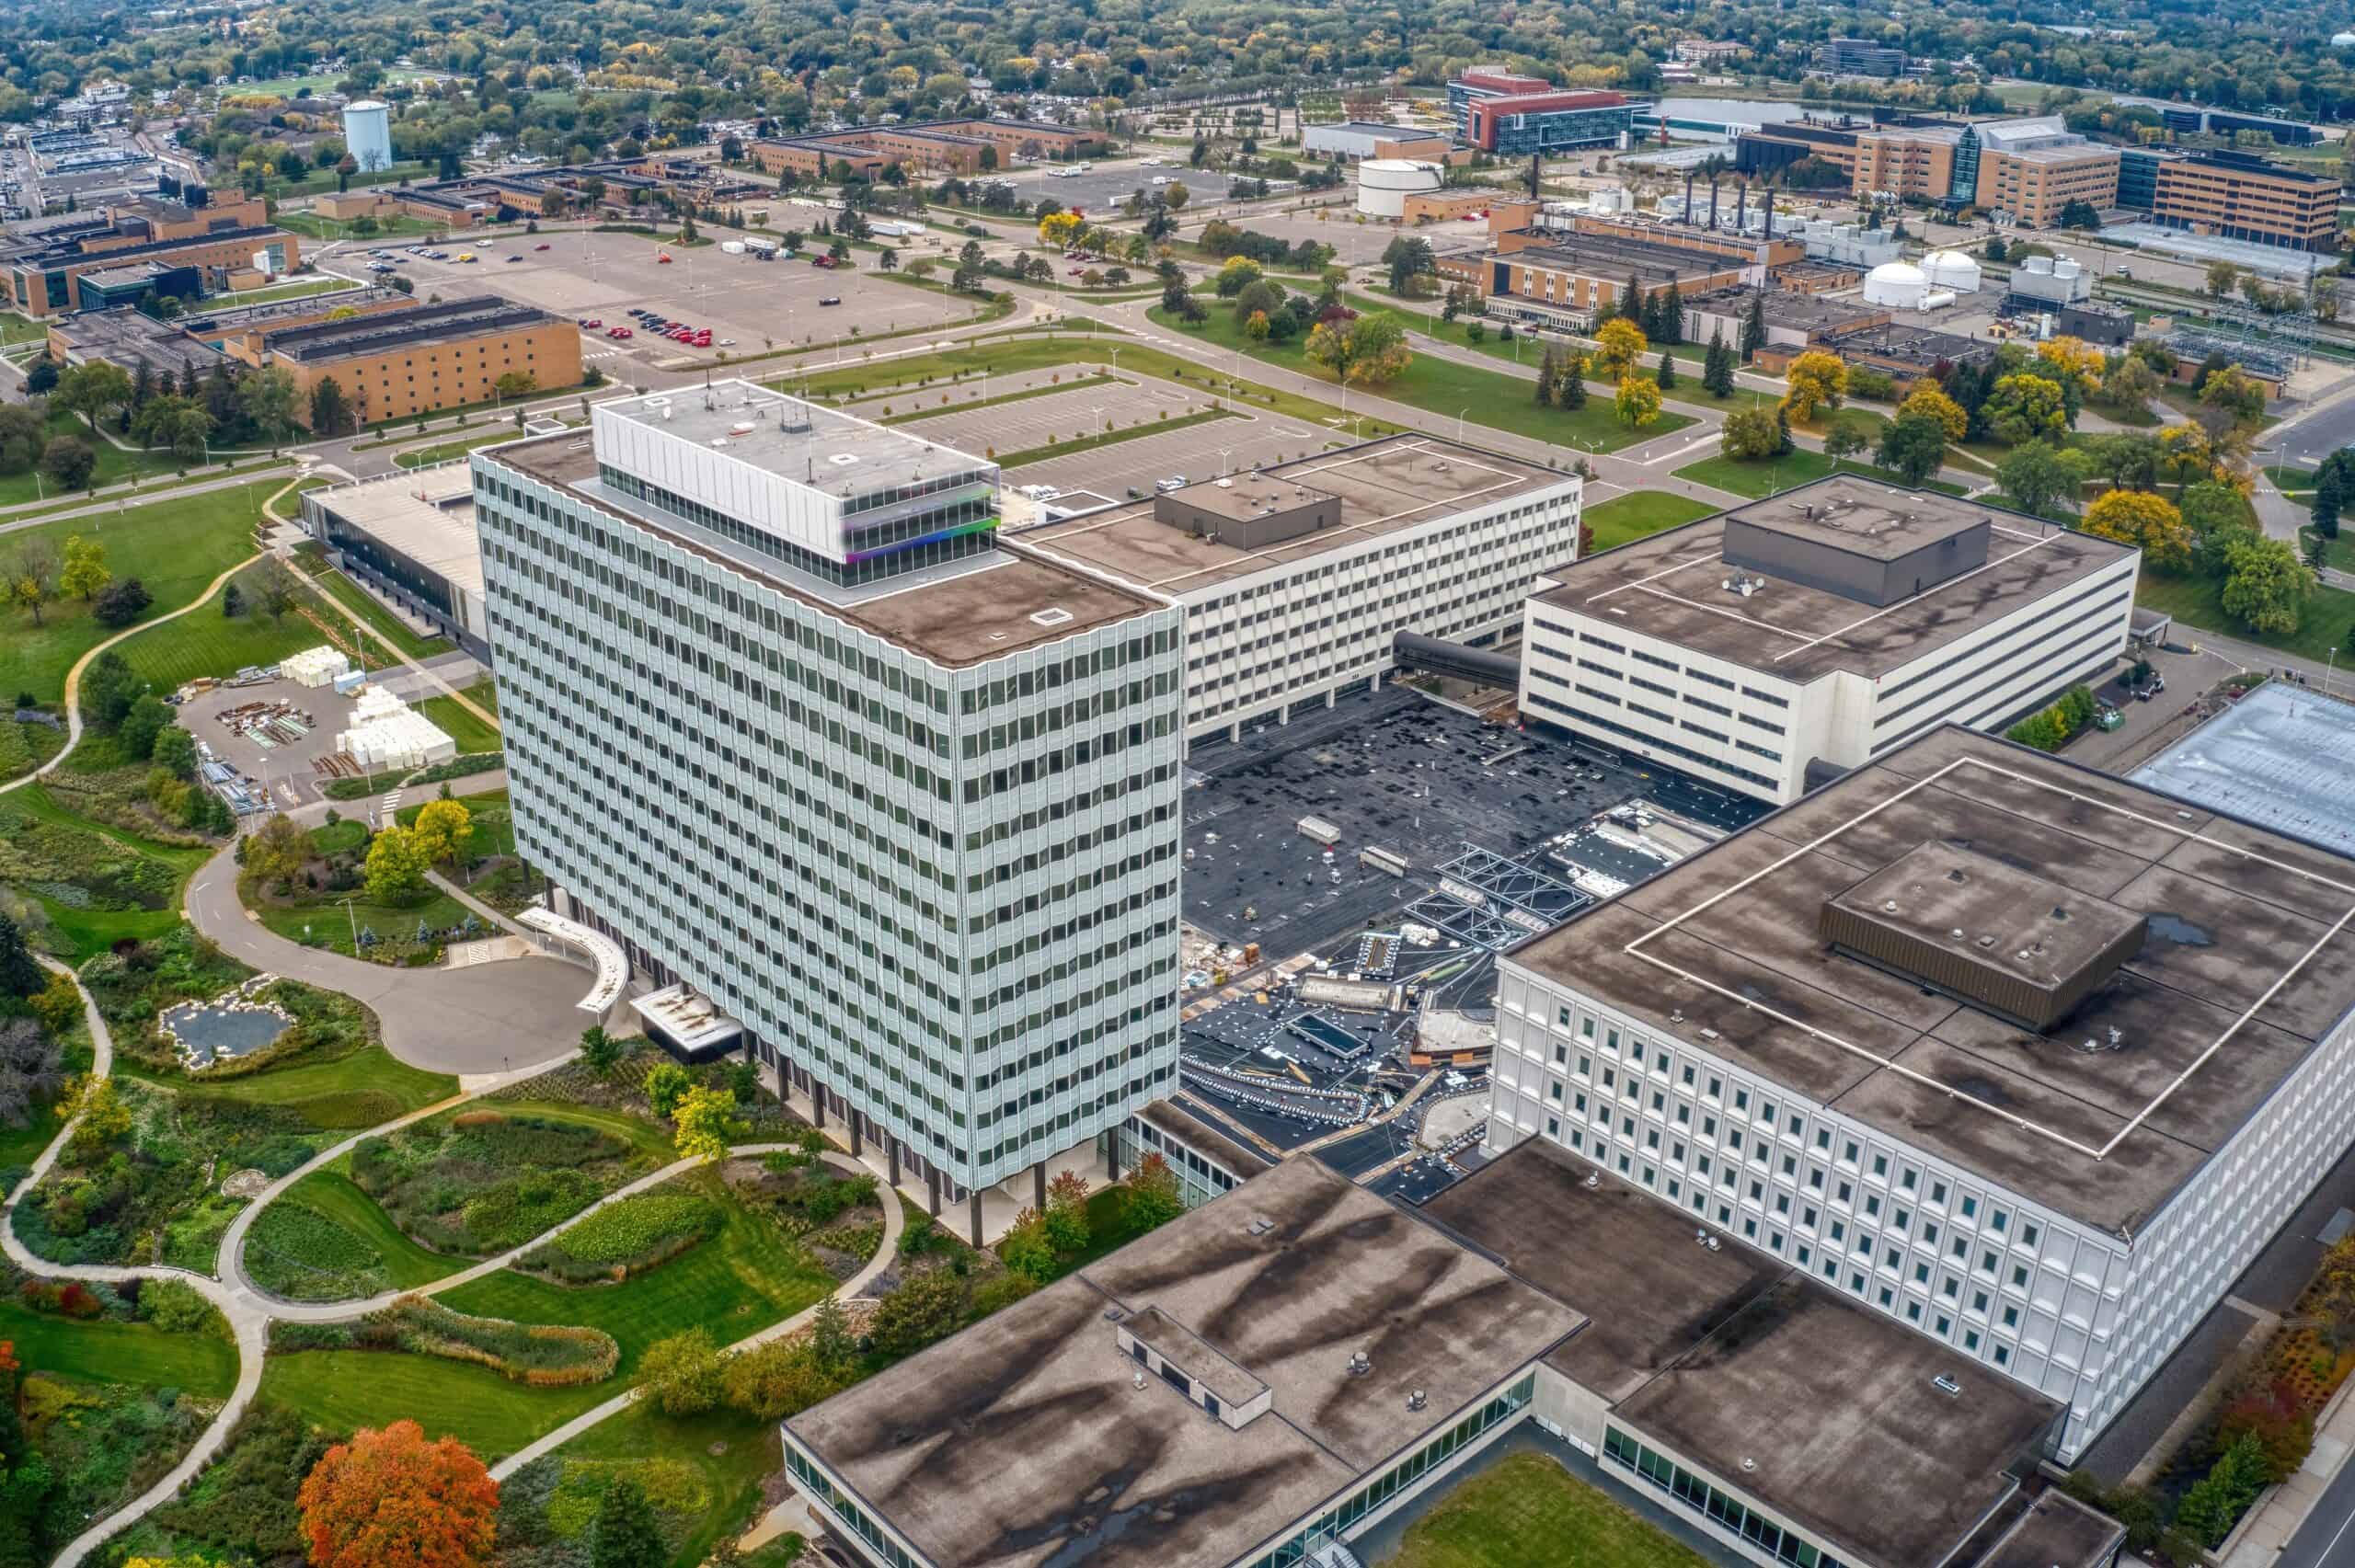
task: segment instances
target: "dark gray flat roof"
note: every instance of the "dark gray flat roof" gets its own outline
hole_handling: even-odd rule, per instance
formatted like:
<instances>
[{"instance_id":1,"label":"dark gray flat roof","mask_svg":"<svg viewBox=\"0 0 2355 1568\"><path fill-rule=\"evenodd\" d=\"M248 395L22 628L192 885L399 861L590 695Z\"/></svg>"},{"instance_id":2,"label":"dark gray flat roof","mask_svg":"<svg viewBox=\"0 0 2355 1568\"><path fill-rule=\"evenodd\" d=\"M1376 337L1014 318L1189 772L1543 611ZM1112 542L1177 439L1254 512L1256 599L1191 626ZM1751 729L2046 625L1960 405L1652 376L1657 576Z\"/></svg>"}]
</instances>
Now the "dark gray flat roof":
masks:
<instances>
[{"instance_id":1,"label":"dark gray flat roof","mask_svg":"<svg viewBox=\"0 0 2355 1568\"><path fill-rule=\"evenodd\" d=\"M1494 1255L1517 1276L1589 1315L1590 1324L1550 1355L1547 1364L1609 1400L1623 1399L1675 1361L1788 1271L1786 1265L1744 1247L1724 1243L1714 1253L1695 1242L1695 1227L1667 1205L1542 1139L1531 1139L1425 1202L1421 1214Z\"/></svg>"},{"instance_id":2,"label":"dark gray flat roof","mask_svg":"<svg viewBox=\"0 0 2355 1568\"><path fill-rule=\"evenodd\" d=\"M2233 1134L2355 1002L2355 934L2338 924L2355 906L2355 864L2312 847L1986 736L1947 725L1512 951L1509 960L1679 1039L1707 1038L1708 1050L2093 1227L2131 1237ZM1944 840L2151 918L2149 939L2116 977L2042 1036L1825 948L1817 925L1821 901L1925 844Z\"/></svg>"},{"instance_id":3,"label":"dark gray flat roof","mask_svg":"<svg viewBox=\"0 0 2355 1568\"><path fill-rule=\"evenodd\" d=\"M1069 1277L786 1423L852 1492L943 1567L1086 1562L1092 1568L1223 1562L1245 1554L1429 1434L1582 1326L1580 1315L1314 1161L1288 1162ZM1272 1412L1232 1430L1152 1377L1142 1390L1104 1312L1113 1308L1162 1315L1273 1391ZM1372 1369L1353 1377L1349 1360L1361 1351ZM1426 1407L1410 1412L1407 1395L1420 1389Z\"/></svg>"},{"instance_id":4,"label":"dark gray flat roof","mask_svg":"<svg viewBox=\"0 0 2355 1568\"><path fill-rule=\"evenodd\" d=\"M1841 1557L1892 1565L1940 1563L2016 1485L2006 1472L2026 1459L2060 1413L2058 1404L1901 1324L1793 1276L1751 1300L1690 1353L1619 1404L1611 1417L1751 1494ZM1933 1380L1943 1376L1960 1387L1951 1394Z\"/></svg>"},{"instance_id":5,"label":"dark gray flat roof","mask_svg":"<svg viewBox=\"0 0 2355 1568\"><path fill-rule=\"evenodd\" d=\"M1912 490L1841 474L1587 557L1549 573L1560 585L1539 596L1539 601L1797 682L1844 670L1869 676L1886 673L2040 599L2051 596L2133 553L2130 547L1972 499ZM1911 514L1923 529L1944 518L1959 526L1993 519L1988 562L1878 611L1837 594L1767 575L1764 588L1743 599L1724 590L1723 543L1728 519L1767 521L1784 529L1798 506L1854 508L1855 513Z\"/></svg>"},{"instance_id":6,"label":"dark gray flat roof","mask_svg":"<svg viewBox=\"0 0 2355 1568\"><path fill-rule=\"evenodd\" d=\"M2110 1553L2125 1533L2124 1525L2080 1503L2057 1488L2049 1488L1971 1568L2095 1568L2108 1562Z\"/></svg>"},{"instance_id":7,"label":"dark gray flat roof","mask_svg":"<svg viewBox=\"0 0 2355 1568\"><path fill-rule=\"evenodd\" d=\"M1660 283L1740 270L1749 263L1743 257L1710 253L1613 235L1564 233L1552 236L1546 243L1508 252L1491 252L1481 258L1516 266L1532 266L1622 281L1632 273L1642 281Z\"/></svg>"}]
</instances>

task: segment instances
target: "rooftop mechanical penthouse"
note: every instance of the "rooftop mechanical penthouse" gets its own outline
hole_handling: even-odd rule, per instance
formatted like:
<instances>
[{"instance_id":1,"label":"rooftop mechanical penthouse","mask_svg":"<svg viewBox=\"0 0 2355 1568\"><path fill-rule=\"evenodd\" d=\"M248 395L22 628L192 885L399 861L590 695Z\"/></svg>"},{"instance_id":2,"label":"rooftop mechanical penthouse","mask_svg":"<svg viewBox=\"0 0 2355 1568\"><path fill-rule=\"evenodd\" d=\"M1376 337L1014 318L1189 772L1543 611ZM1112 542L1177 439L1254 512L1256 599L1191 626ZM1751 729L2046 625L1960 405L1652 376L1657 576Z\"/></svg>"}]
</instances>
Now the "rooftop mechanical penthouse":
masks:
<instances>
[{"instance_id":1,"label":"rooftop mechanical penthouse","mask_svg":"<svg viewBox=\"0 0 2355 1568\"><path fill-rule=\"evenodd\" d=\"M1094 1139L1175 1083L1181 660L1178 608L998 541L994 464L738 381L597 406L589 440L573 432L479 451L473 459L488 622L498 657L517 837L552 882L551 906L620 942L638 991L684 986L708 1002L691 1040L666 1030L663 1007L641 996L649 1035L683 1056L751 1047L822 1110L883 1145L896 1177L980 1216L978 1190Z\"/></svg>"}]
</instances>

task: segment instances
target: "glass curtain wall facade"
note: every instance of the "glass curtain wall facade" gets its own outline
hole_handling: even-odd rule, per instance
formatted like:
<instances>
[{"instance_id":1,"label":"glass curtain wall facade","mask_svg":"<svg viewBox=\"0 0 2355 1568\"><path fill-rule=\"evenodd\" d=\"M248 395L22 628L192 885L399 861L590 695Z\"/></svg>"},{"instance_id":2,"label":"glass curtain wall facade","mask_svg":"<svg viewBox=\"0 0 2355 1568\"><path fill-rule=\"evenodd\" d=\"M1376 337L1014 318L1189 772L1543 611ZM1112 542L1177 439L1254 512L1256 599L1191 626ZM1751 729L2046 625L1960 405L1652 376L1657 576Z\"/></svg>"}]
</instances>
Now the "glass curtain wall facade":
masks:
<instances>
[{"instance_id":1,"label":"glass curtain wall facade","mask_svg":"<svg viewBox=\"0 0 2355 1568\"><path fill-rule=\"evenodd\" d=\"M1182 656L1178 610L1166 605L965 667L944 666L661 527L658 512L634 517L481 452L473 464L489 629L498 655L515 830L522 853L598 921L734 1015L764 1057L803 1071L961 1191L980 1188L1118 1126L1132 1109L1176 1086Z\"/></svg>"}]
</instances>

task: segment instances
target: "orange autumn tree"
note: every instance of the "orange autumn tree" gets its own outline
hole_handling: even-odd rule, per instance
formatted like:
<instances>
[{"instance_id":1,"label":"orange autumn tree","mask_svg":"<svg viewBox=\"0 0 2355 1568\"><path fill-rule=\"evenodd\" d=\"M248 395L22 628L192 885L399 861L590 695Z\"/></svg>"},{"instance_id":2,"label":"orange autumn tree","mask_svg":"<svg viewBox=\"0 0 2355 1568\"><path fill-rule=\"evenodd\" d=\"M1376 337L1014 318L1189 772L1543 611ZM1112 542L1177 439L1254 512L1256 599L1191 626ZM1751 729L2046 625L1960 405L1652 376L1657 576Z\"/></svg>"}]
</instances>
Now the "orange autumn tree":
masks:
<instances>
[{"instance_id":1,"label":"orange autumn tree","mask_svg":"<svg viewBox=\"0 0 2355 1568\"><path fill-rule=\"evenodd\" d=\"M326 1453L303 1482L297 1498L314 1568L479 1568L491 1555L500 1488L470 1449L451 1436L429 1444L417 1422L401 1419L378 1431L363 1429Z\"/></svg>"}]
</instances>

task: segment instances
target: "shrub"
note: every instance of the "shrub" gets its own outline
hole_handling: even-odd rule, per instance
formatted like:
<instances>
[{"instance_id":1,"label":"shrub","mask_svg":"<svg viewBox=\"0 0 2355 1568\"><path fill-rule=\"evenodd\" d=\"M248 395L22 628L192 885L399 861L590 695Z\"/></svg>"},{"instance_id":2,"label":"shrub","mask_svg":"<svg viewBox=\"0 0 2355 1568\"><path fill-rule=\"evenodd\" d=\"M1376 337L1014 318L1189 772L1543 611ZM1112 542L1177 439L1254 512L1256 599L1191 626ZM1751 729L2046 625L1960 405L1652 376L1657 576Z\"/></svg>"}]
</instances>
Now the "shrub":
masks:
<instances>
[{"instance_id":1,"label":"shrub","mask_svg":"<svg viewBox=\"0 0 2355 1568\"><path fill-rule=\"evenodd\" d=\"M675 1256L718 1233L725 1219L718 1206L696 1194L656 1192L633 1196L605 1207L525 1255L518 1265L573 1285L596 1280L620 1281Z\"/></svg>"},{"instance_id":2,"label":"shrub","mask_svg":"<svg viewBox=\"0 0 2355 1568\"><path fill-rule=\"evenodd\" d=\"M598 1382L612 1375L619 1361L619 1346L611 1334L587 1327L528 1324L462 1313L423 1297L408 1296L362 1320L367 1330L354 1334L357 1348L387 1348L487 1366L508 1379L537 1387L568 1387Z\"/></svg>"},{"instance_id":3,"label":"shrub","mask_svg":"<svg viewBox=\"0 0 2355 1568\"><path fill-rule=\"evenodd\" d=\"M166 1277L146 1281L136 1298L141 1315L158 1328L170 1333L180 1333L216 1330L223 1322L213 1304L192 1287L181 1280Z\"/></svg>"}]
</instances>

